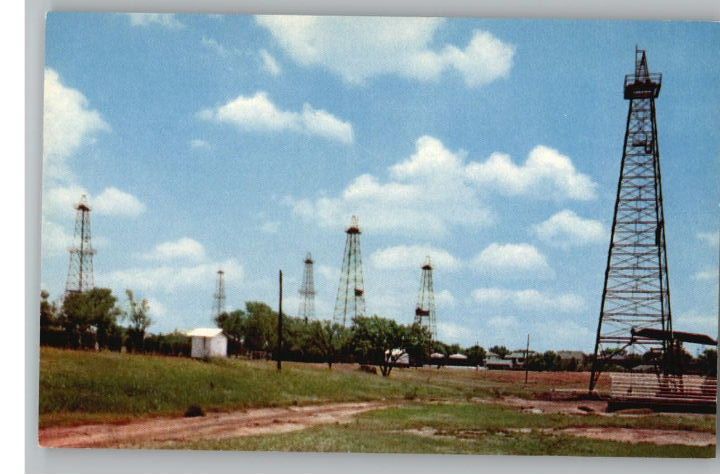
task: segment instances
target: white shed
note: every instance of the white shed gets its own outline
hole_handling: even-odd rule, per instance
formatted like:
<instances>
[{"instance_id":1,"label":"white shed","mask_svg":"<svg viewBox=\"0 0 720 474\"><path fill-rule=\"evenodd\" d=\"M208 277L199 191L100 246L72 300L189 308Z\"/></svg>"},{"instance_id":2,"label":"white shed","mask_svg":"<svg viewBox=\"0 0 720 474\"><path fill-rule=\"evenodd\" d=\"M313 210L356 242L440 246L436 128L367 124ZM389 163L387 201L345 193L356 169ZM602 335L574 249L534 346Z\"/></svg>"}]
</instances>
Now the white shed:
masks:
<instances>
[{"instance_id":1,"label":"white shed","mask_svg":"<svg viewBox=\"0 0 720 474\"><path fill-rule=\"evenodd\" d=\"M196 328L186 333L187 336L191 338L191 358L223 357L227 357L227 337L222 333L222 329L218 328Z\"/></svg>"}]
</instances>

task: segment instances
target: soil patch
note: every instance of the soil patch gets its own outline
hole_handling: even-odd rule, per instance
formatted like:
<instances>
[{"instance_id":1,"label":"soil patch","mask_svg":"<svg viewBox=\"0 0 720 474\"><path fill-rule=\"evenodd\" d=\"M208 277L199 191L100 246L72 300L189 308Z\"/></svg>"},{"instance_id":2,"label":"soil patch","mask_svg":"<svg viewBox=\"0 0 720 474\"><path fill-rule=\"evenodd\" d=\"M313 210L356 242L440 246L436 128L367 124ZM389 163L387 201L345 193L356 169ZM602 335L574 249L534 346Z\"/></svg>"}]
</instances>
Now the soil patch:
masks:
<instances>
[{"instance_id":1,"label":"soil patch","mask_svg":"<svg viewBox=\"0 0 720 474\"><path fill-rule=\"evenodd\" d=\"M186 418L155 418L136 421L121 425L113 424L97 424L69 427L53 427L40 430L39 439L41 447L87 448L116 447L153 442L184 441L203 439L220 439L258 435L283 433L300 430L316 425L334 423L347 423L356 415L364 412L389 406L379 402L365 402L361 403L342 403L297 407L257 409L231 412L211 413L204 417Z\"/></svg>"},{"instance_id":2,"label":"soil patch","mask_svg":"<svg viewBox=\"0 0 720 474\"><path fill-rule=\"evenodd\" d=\"M650 443L658 445L712 446L716 445L716 437L715 433L674 430L644 429L620 428L569 428L555 431L555 433L601 440L629 443Z\"/></svg>"}]
</instances>

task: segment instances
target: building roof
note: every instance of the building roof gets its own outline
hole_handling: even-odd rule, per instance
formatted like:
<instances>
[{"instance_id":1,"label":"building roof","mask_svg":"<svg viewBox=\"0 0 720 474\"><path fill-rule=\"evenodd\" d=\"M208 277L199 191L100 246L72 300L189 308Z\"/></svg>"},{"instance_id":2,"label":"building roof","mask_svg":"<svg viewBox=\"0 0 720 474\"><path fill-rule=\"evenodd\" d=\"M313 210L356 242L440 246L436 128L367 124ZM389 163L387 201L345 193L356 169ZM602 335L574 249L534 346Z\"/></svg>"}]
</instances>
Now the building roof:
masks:
<instances>
[{"instance_id":1,"label":"building roof","mask_svg":"<svg viewBox=\"0 0 720 474\"><path fill-rule=\"evenodd\" d=\"M445 358L445 355L437 352L430 354L430 358L435 359L440 359Z\"/></svg>"},{"instance_id":2,"label":"building roof","mask_svg":"<svg viewBox=\"0 0 720 474\"><path fill-rule=\"evenodd\" d=\"M507 366L512 367L514 363L510 360L501 359L497 358L487 358L485 362L485 366L492 365Z\"/></svg>"},{"instance_id":3,"label":"building roof","mask_svg":"<svg viewBox=\"0 0 720 474\"><path fill-rule=\"evenodd\" d=\"M449 359L460 360L466 360L468 357L465 355L458 353L454 353L456 354L450 354L452 355L448 356Z\"/></svg>"},{"instance_id":4,"label":"building roof","mask_svg":"<svg viewBox=\"0 0 720 474\"><path fill-rule=\"evenodd\" d=\"M188 337L201 337L212 338L217 336L222 333L222 328L197 328L192 330L185 333Z\"/></svg>"},{"instance_id":5,"label":"building roof","mask_svg":"<svg viewBox=\"0 0 720 474\"><path fill-rule=\"evenodd\" d=\"M509 359L516 358L522 358L524 359L526 355L526 351L522 350L517 350L519 351L514 351L508 354L507 354L505 358ZM535 351L527 351L528 355L533 355Z\"/></svg>"},{"instance_id":6,"label":"building roof","mask_svg":"<svg viewBox=\"0 0 720 474\"><path fill-rule=\"evenodd\" d=\"M585 354L581 351L563 350L561 350L556 353L560 358L564 360L567 359L567 360L572 359L580 360L581 361L585 356Z\"/></svg>"}]
</instances>

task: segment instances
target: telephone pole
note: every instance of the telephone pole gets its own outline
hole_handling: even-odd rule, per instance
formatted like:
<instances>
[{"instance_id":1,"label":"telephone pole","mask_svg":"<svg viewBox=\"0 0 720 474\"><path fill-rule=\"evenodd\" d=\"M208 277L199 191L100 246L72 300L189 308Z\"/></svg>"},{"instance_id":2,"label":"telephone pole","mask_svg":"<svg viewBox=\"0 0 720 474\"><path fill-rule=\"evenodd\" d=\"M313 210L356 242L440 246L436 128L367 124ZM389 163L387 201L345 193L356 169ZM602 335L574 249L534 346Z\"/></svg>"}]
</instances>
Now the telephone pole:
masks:
<instances>
[{"instance_id":1,"label":"telephone pole","mask_svg":"<svg viewBox=\"0 0 720 474\"><path fill-rule=\"evenodd\" d=\"M282 368L282 356L283 334L283 314L282 310L283 290L283 274L281 269L279 272L279 307L278 312L277 335L277 369L279 372Z\"/></svg>"}]
</instances>

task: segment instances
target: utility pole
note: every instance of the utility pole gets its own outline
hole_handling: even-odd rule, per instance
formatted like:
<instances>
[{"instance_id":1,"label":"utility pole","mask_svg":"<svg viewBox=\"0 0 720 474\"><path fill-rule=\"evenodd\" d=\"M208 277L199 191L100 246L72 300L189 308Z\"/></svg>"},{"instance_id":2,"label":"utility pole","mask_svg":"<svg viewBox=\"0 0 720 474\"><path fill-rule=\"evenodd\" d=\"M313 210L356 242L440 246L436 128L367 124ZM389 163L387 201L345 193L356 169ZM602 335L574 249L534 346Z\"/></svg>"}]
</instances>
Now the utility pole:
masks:
<instances>
[{"instance_id":1,"label":"utility pole","mask_svg":"<svg viewBox=\"0 0 720 474\"><path fill-rule=\"evenodd\" d=\"M525 355L525 379L524 384L527 385L528 381L528 376L529 364L528 366L529 348L530 336L528 333Z\"/></svg>"},{"instance_id":2,"label":"utility pole","mask_svg":"<svg viewBox=\"0 0 720 474\"><path fill-rule=\"evenodd\" d=\"M279 272L279 305L277 331L277 369L279 372L282 368L282 355L283 333L283 315L282 311L283 287L283 278L282 269Z\"/></svg>"}]
</instances>

